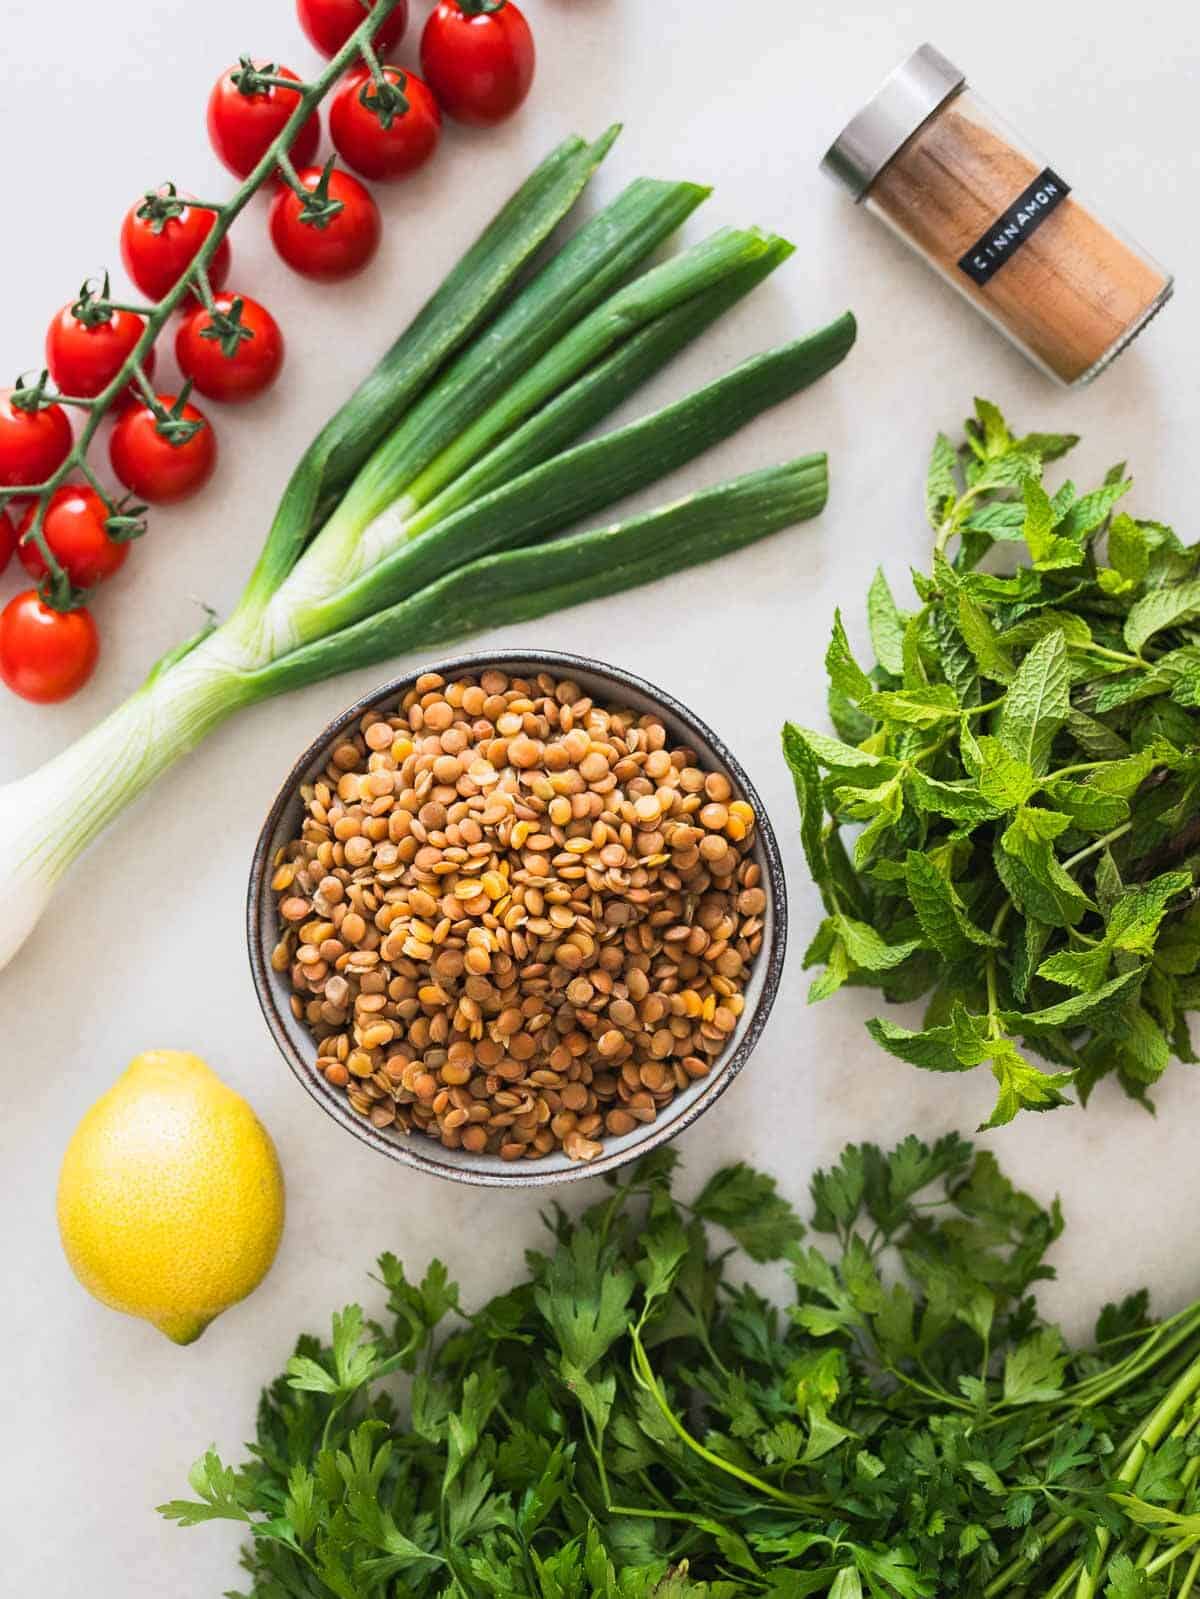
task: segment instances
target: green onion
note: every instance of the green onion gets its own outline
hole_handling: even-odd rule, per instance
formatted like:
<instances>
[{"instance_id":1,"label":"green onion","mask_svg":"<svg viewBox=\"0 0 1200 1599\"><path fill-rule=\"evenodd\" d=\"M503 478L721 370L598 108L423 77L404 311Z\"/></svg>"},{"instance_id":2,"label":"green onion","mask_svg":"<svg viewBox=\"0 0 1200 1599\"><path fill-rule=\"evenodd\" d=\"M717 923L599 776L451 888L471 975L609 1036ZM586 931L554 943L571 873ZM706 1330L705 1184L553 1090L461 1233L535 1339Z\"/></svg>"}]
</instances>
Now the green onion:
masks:
<instances>
[{"instance_id":1,"label":"green onion","mask_svg":"<svg viewBox=\"0 0 1200 1599\"><path fill-rule=\"evenodd\" d=\"M499 489L476 500L395 551L329 601L305 614L305 635L325 636L410 594L475 556L540 539L642 488L689 461L819 377L842 359L854 340L855 321L848 314L811 337L753 359L698 392L642 420L556 456Z\"/></svg>"},{"instance_id":2,"label":"green onion","mask_svg":"<svg viewBox=\"0 0 1200 1599\"><path fill-rule=\"evenodd\" d=\"M713 487L671 505L604 528L478 559L430 584L405 601L278 660L250 679L255 698L296 688L346 670L371 665L416 648L456 640L471 633L536 618L573 605L645 584L749 545L770 534L820 513L828 493L827 457L816 454Z\"/></svg>"},{"instance_id":3,"label":"green onion","mask_svg":"<svg viewBox=\"0 0 1200 1599\"><path fill-rule=\"evenodd\" d=\"M651 322L774 253L774 241L758 233L727 230L649 272L611 297L550 349L545 357L517 378L480 414L482 404L527 356L507 316L456 363L443 381L373 456L262 618L263 632L273 655L312 636L304 621L307 607L370 568L411 534L410 519L427 497L449 482L619 342ZM580 306L595 297L595 282L608 274L596 270L593 250L572 263L571 277L584 270L573 296ZM541 278L522 296L515 309L544 304ZM431 460L435 440L446 440L470 415L476 418ZM601 232L608 238L617 222L615 218ZM524 330L529 314L524 311L517 324ZM556 275L557 260L542 277ZM535 343L546 342L543 329ZM562 256L576 254L569 245Z\"/></svg>"},{"instance_id":4,"label":"green onion","mask_svg":"<svg viewBox=\"0 0 1200 1599\"><path fill-rule=\"evenodd\" d=\"M495 310L519 272L575 204L621 130L615 125L593 145L571 136L541 164L504 207L352 397L317 436L300 461L285 492L262 553L245 592L242 603L259 601L273 592L292 566L313 530L371 454L445 362Z\"/></svg>"},{"instance_id":5,"label":"green onion","mask_svg":"<svg viewBox=\"0 0 1200 1599\"><path fill-rule=\"evenodd\" d=\"M825 457L813 455L592 531L570 532L571 525L659 478L837 365L854 342L854 321L847 315L809 337L754 358L701 390L634 423L582 443L583 436L784 261L792 247L768 234L728 229L637 276L631 275L706 195L697 185L640 181L592 219L522 287L517 278L578 197L615 134L592 146L570 139L534 173L305 454L289 484L250 581L230 619L168 652L131 699L41 769L0 789L0 966L10 959L33 928L66 867L149 783L234 711L267 696L498 624L517 622L650 581L733 550L819 512L827 494Z\"/></svg>"},{"instance_id":6,"label":"green onion","mask_svg":"<svg viewBox=\"0 0 1200 1599\"><path fill-rule=\"evenodd\" d=\"M660 317L626 341L512 433L409 518L407 531L410 538L445 519L450 514L566 448L623 403L645 382L759 284L793 253L794 246L782 239L774 239L770 248L725 277L719 284Z\"/></svg>"}]
</instances>

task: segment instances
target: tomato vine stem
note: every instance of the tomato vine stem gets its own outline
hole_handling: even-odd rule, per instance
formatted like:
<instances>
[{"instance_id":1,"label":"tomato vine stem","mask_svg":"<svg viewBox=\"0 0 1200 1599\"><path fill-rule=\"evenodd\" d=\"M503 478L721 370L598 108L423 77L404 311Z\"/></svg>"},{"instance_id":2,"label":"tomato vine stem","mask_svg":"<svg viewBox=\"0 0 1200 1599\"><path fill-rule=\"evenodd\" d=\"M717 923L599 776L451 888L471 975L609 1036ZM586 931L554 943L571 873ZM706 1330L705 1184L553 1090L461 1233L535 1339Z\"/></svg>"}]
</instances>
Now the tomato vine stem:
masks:
<instances>
[{"instance_id":1,"label":"tomato vine stem","mask_svg":"<svg viewBox=\"0 0 1200 1599\"><path fill-rule=\"evenodd\" d=\"M47 570L46 593L65 593L70 587L64 570L47 543L43 525L46 507L55 491L77 471L94 485L112 509L111 497L100 489L85 457L98 430L132 381L151 400L157 401L142 364L171 316L191 292L199 288L202 302L212 304L207 269L237 218L259 191L274 178L281 167L299 193L303 189L286 154L302 126L356 59L372 64L371 39L401 0L378 0L358 28L311 82L278 81L299 95L291 116L253 170L229 199L218 203L186 198L187 207L214 212L215 221L199 251L169 291L154 306L140 306L104 299L104 305L142 317L147 325L109 384L94 398L63 396L46 391L44 378L39 380L34 410L61 403L86 410L86 420L62 464L41 483L0 489L0 509L14 499L35 500L36 512L20 541L35 543ZM320 225L314 215L310 225Z\"/></svg>"}]
</instances>

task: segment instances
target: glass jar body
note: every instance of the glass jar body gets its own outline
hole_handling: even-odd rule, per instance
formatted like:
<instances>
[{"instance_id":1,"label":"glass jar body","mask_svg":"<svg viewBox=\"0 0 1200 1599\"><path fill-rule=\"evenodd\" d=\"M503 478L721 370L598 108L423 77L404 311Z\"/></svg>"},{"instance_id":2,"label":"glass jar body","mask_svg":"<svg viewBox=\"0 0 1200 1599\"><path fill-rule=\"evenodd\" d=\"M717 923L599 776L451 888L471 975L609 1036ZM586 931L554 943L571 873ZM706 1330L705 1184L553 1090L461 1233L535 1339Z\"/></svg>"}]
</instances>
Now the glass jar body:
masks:
<instances>
[{"instance_id":1,"label":"glass jar body","mask_svg":"<svg viewBox=\"0 0 1200 1599\"><path fill-rule=\"evenodd\" d=\"M1086 383L1123 350L1171 295L1172 279L1151 257L1105 222L968 87L947 99L892 156L867 189L864 203L1054 380L1069 386Z\"/></svg>"}]
</instances>

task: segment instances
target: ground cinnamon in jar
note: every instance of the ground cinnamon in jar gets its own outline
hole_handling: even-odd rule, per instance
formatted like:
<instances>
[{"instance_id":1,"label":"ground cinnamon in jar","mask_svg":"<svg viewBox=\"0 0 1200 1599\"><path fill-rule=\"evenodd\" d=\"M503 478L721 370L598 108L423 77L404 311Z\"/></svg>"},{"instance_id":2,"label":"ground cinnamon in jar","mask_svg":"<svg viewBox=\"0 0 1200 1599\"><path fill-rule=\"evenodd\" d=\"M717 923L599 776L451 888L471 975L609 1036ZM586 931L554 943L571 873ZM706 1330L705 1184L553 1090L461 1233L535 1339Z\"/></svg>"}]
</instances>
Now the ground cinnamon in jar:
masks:
<instances>
[{"instance_id":1,"label":"ground cinnamon in jar","mask_svg":"<svg viewBox=\"0 0 1200 1599\"><path fill-rule=\"evenodd\" d=\"M1068 386L1090 380L1124 349L1171 295L1172 279L1162 268L1084 205L1061 176L1036 156L970 91L961 72L927 44L901 66L871 103L849 125L826 156L824 166L908 243L1047 373Z\"/></svg>"}]
</instances>

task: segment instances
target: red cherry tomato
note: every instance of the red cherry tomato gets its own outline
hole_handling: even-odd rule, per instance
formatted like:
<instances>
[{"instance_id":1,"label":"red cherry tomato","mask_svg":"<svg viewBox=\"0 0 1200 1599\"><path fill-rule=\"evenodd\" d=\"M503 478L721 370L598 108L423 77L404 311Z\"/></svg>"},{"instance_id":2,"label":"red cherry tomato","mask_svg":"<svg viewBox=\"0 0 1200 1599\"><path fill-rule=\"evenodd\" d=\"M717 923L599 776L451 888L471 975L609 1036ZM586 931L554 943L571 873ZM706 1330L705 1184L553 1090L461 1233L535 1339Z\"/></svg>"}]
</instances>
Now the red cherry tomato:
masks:
<instances>
[{"instance_id":1,"label":"red cherry tomato","mask_svg":"<svg viewBox=\"0 0 1200 1599\"><path fill-rule=\"evenodd\" d=\"M17 536L11 520L5 511L0 510L0 573L2 573L11 559L17 547Z\"/></svg>"},{"instance_id":2,"label":"red cherry tomato","mask_svg":"<svg viewBox=\"0 0 1200 1599\"><path fill-rule=\"evenodd\" d=\"M46 363L57 387L63 394L89 398L100 394L116 375L146 329L144 320L134 313L114 310L107 320L88 325L87 320L76 316L69 304L63 307L50 325L45 343ZM152 346L143 358L143 369L151 376L156 355Z\"/></svg>"},{"instance_id":3,"label":"red cherry tomato","mask_svg":"<svg viewBox=\"0 0 1200 1599\"><path fill-rule=\"evenodd\" d=\"M280 134L296 108L300 94L272 83L248 93L233 80L246 70L237 65L224 72L211 91L207 113L207 127L212 147L225 166L238 177L247 178ZM315 157L320 135L320 119L314 111L302 125L288 152L295 165L309 165ZM252 66L259 71L300 83L299 76L288 68L257 59Z\"/></svg>"},{"instance_id":4,"label":"red cherry tomato","mask_svg":"<svg viewBox=\"0 0 1200 1599\"><path fill-rule=\"evenodd\" d=\"M274 383L283 363L285 348L282 332L272 315L257 301L225 291L213 297L215 308L248 332L249 338L239 338L233 354L226 354L209 310L199 306L188 314L179 327L175 348L178 365L200 393L216 401L239 403L253 398Z\"/></svg>"},{"instance_id":5,"label":"red cherry tomato","mask_svg":"<svg viewBox=\"0 0 1200 1599\"><path fill-rule=\"evenodd\" d=\"M420 78L390 65L383 68L385 79L403 94L408 110L396 109L387 128L376 113L362 98L374 96L375 88L370 70L364 65L349 73L333 98L330 114L330 131L335 146L347 165L369 179L384 180L403 178L430 159L440 138L441 119L436 100Z\"/></svg>"},{"instance_id":6,"label":"red cherry tomato","mask_svg":"<svg viewBox=\"0 0 1200 1599\"><path fill-rule=\"evenodd\" d=\"M68 485L58 488L49 501L43 519L43 531L48 545L73 585L79 588L90 588L115 574L128 558L129 545L109 538L106 525L110 511L101 496L89 486ZM46 575L47 567L37 542L30 540L19 544L18 556L26 571L37 581ZM30 506L20 524L17 537L22 537L33 522L36 507Z\"/></svg>"},{"instance_id":7,"label":"red cherry tomato","mask_svg":"<svg viewBox=\"0 0 1200 1599\"><path fill-rule=\"evenodd\" d=\"M422 73L447 115L464 123L490 126L512 114L524 101L533 79L536 58L533 38L524 16L512 0L502 0L498 9L483 10L484 0L440 0L426 22L421 42Z\"/></svg>"},{"instance_id":8,"label":"red cherry tomato","mask_svg":"<svg viewBox=\"0 0 1200 1599\"><path fill-rule=\"evenodd\" d=\"M297 0L297 10L301 25L315 48L325 56L334 56L365 19L363 0ZM377 53L387 54L398 45L404 34L408 20L408 0L401 0L374 37L373 44ZM372 8L378 0L368 0Z\"/></svg>"},{"instance_id":9,"label":"red cherry tomato","mask_svg":"<svg viewBox=\"0 0 1200 1599\"><path fill-rule=\"evenodd\" d=\"M280 257L298 273L317 280L331 282L347 278L364 269L376 252L382 235L379 209L367 189L350 174L335 170L328 174L327 197L342 203L342 209L324 225L301 222L302 201L290 187L280 190L270 212L270 235ZM298 172L303 187L311 192L318 190L324 178L322 169L311 167Z\"/></svg>"},{"instance_id":10,"label":"red cherry tomato","mask_svg":"<svg viewBox=\"0 0 1200 1599\"><path fill-rule=\"evenodd\" d=\"M215 468L217 449L214 431L201 411L188 403L181 412L183 421L204 423L186 442L173 443L159 431L159 420L147 404L129 406L116 423L110 442L110 458L115 475L133 494L152 504L174 503L195 494L210 478ZM176 396L158 395L159 404L170 413L176 405Z\"/></svg>"},{"instance_id":11,"label":"red cherry tomato","mask_svg":"<svg viewBox=\"0 0 1200 1599\"><path fill-rule=\"evenodd\" d=\"M51 609L32 588L15 596L0 614L0 677L13 692L34 703L46 704L61 701L76 693L91 676L99 656L99 639L94 620L86 609L79 608L66 612Z\"/></svg>"},{"instance_id":12,"label":"red cherry tomato","mask_svg":"<svg viewBox=\"0 0 1200 1599\"><path fill-rule=\"evenodd\" d=\"M67 414L61 406L53 405L29 413L12 404L12 390L2 389L0 393L0 487L41 484L63 463L72 446L72 432Z\"/></svg>"},{"instance_id":13,"label":"red cherry tomato","mask_svg":"<svg viewBox=\"0 0 1200 1599\"><path fill-rule=\"evenodd\" d=\"M121 233L121 254L127 272L148 299L156 302L169 292L203 246L216 220L216 213L187 205L187 196L178 196L183 208L180 215L160 221L138 215L143 201L131 208L124 221ZM223 239L207 269L209 281L214 290L221 287L227 279L231 263L231 254L228 239Z\"/></svg>"}]
</instances>

